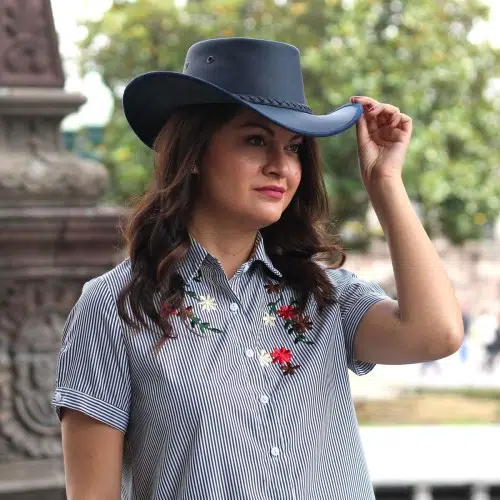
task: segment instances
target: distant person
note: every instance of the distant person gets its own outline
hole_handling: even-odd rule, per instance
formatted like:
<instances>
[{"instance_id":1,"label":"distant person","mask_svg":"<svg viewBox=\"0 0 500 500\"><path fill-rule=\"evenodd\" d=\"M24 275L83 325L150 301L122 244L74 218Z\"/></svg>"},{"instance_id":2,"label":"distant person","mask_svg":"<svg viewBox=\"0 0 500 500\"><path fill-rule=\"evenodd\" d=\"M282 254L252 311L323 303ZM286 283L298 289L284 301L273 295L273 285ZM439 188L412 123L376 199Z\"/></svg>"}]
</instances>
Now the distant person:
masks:
<instances>
[{"instance_id":1,"label":"distant person","mask_svg":"<svg viewBox=\"0 0 500 500\"><path fill-rule=\"evenodd\" d=\"M500 355L500 314L498 317L498 324L495 330L495 333L492 341L485 346L485 359L483 365L483 370L489 373L493 372L495 368L497 359Z\"/></svg>"},{"instance_id":2,"label":"distant person","mask_svg":"<svg viewBox=\"0 0 500 500\"><path fill-rule=\"evenodd\" d=\"M468 343L469 339L468 338L470 332L471 324L471 316L466 306L462 306L462 317L464 332L464 338L461 346L459 352L460 360L465 363L468 358L468 352L469 348Z\"/></svg>"}]
</instances>

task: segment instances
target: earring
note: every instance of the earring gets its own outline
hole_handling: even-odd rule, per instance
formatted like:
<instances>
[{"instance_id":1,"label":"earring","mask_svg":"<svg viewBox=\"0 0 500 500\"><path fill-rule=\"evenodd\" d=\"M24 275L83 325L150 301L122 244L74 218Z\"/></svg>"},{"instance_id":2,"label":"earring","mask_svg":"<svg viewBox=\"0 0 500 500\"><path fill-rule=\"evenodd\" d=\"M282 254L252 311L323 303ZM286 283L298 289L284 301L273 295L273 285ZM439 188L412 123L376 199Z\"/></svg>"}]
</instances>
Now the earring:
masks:
<instances>
[{"instance_id":1,"label":"earring","mask_svg":"<svg viewBox=\"0 0 500 500\"><path fill-rule=\"evenodd\" d=\"M192 174L197 173L198 169L197 164L195 163L193 163L191 170L191 172Z\"/></svg>"}]
</instances>

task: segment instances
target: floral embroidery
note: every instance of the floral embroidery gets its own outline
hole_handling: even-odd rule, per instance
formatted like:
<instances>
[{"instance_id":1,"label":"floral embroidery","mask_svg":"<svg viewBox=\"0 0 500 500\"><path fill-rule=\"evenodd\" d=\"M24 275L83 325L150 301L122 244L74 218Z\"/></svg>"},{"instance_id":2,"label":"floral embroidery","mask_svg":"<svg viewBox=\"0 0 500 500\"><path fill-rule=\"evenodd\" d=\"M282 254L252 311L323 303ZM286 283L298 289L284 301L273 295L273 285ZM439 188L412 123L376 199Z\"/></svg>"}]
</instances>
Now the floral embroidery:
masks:
<instances>
[{"instance_id":1,"label":"floral embroidery","mask_svg":"<svg viewBox=\"0 0 500 500\"><path fill-rule=\"evenodd\" d=\"M277 311L278 316L287 321L293 319L297 314L297 310L295 306L291 305L287 305L285 306L281 306Z\"/></svg>"},{"instance_id":2,"label":"floral embroidery","mask_svg":"<svg viewBox=\"0 0 500 500\"><path fill-rule=\"evenodd\" d=\"M208 331L219 333L225 333L224 331L210 326L210 323L202 321L202 319L197 316L193 310L193 306L187 306L183 305L178 309L173 308L163 303L160 314L163 317L172 315L177 316L190 325L193 329L197 327L202 334ZM196 300L203 311L209 311L216 310L217 305L216 304L215 299L208 295L198 297L195 292L189 290L185 290L186 295ZM195 279L197 282L201 276L199 272Z\"/></svg>"},{"instance_id":3,"label":"floral embroidery","mask_svg":"<svg viewBox=\"0 0 500 500\"><path fill-rule=\"evenodd\" d=\"M198 300L202 310L211 311L215 311L217 307L216 303L214 297L213 299L210 295L202 296L204 295L200 296Z\"/></svg>"},{"instance_id":4,"label":"floral embroidery","mask_svg":"<svg viewBox=\"0 0 500 500\"><path fill-rule=\"evenodd\" d=\"M282 348L275 348L270 354L273 360L273 363L285 364L291 361L292 357L292 352L284 347L280 347Z\"/></svg>"},{"instance_id":5,"label":"floral embroidery","mask_svg":"<svg viewBox=\"0 0 500 500\"><path fill-rule=\"evenodd\" d=\"M267 326L274 326L276 319L276 317L272 315L271 315L267 312L266 312L263 317L264 324Z\"/></svg>"},{"instance_id":6,"label":"floral embroidery","mask_svg":"<svg viewBox=\"0 0 500 500\"><path fill-rule=\"evenodd\" d=\"M307 315L302 312L299 312L297 307L298 301L294 300L289 304L284 304L284 298L279 284L269 284L264 286L268 294L278 294L278 298L274 301L268 303L269 312L267 314L270 316L278 317L284 320L284 326L288 334L294 335L294 344L303 343L310 345L315 343L305 338L308 331L312 330L313 323Z\"/></svg>"},{"instance_id":7,"label":"floral embroidery","mask_svg":"<svg viewBox=\"0 0 500 500\"><path fill-rule=\"evenodd\" d=\"M306 338L306 334L312 330L313 324L309 316L298 310L298 300L293 300L290 304L285 303L280 283L270 283L265 285L265 289L269 295L277 295L276 300L272 301L267 304L269 310L264 314L263 321L266 326L273 326L277 318L282 318L284 327L288 334L293 335L295 344L302 343L309 345L314 343ZM275 347L273 351L269 353L262 351L259 355L259 360L262 366L266 366L270 363L264 365L261 360L266 353L271 358L273 363L280 365L280 368L284 375L294 375L296 371L300 366L292 363L293 353L284 347Z\"/></svg>"},{"instance_id":8,"label":"floral embroidery","mask_svg":"<svg viewBox=\"0 0 500 500\"><path fill-rule=\"evenodd\" d=\"M280 367L283 372L284 375L294 375L297 368L300 368L300 365L293 365L293 364L289 362L285 365Z\"/></svg>"},{"instance_id":9,"label":"floral embroidery","mask_svg":"<svg viewBox=\"0 0 500 500\"><path fill-rule=\"evenodd\" d=\"M300 368L300 365L295 365L291 362L293 355L291 351L284 347L276 347L271 353L261 350L259 353L259 361L262 366L268 366L272 363L278 364L284 375L294 375L297 369Z\"/></svg>"},{"instance_id":10,"label":"floral embroidery","mask_svg":"<svg viewBox=\"0 0 500 500\"><path fill-rule=\"evenodd\" d=\"M269 366L273 361L271 354L264 350L261 350L258 355L260 365L264 367Z\"/></svg>"}]
</instances>

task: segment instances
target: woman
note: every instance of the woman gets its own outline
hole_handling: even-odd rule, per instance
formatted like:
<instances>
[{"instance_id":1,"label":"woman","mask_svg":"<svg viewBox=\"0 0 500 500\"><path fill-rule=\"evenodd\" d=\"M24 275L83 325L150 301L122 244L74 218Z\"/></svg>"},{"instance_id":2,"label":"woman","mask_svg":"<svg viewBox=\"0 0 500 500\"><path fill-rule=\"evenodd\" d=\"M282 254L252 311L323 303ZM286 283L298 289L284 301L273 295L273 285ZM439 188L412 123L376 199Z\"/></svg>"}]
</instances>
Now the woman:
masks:
<instances>
[{"instance_id":1,"label":"woman","mask_svg":"<svg viewBox=\"0 0 500 500\"><path fill-rule=\"evenodd\" d=\"M231 38L200 42L189 49L183 73L152 72L132 80L124 94L124 111L136 135L156 151L153 184L135 207L127 232L130 259L86 285L66 324L57 375L56 404L61 420L68 496L69 500L121 498L131 499L285 499L289 500L374 499L373 491L362 451L349 387L348 368L363 376L377 363L398 364L439 359L458 350L462 339L462 320L454 292L437 254L414 213L400 174L412 131L411 119L397 108L366 97L353 97L350 103L328 115L314 116L305 103L298 50L290 45L259 40ZM342 269L343 253L329 240L323 224L329 210L315 137L339 134L356 123L362 181L383 227L392 256L399 302L389 299L379 287Z\"/></svg>"}]
</instances>

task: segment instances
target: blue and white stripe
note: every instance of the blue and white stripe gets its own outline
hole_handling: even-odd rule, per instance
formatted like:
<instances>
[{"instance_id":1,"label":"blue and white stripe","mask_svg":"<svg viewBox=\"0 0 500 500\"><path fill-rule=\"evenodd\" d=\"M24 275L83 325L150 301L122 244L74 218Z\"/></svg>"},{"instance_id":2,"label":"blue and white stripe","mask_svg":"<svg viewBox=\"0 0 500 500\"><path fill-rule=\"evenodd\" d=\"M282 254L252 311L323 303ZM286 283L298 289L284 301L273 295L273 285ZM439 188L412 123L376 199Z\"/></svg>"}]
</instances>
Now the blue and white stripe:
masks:
<instances>
[{"instance_id":1,"label":"blue and white stripe","mask_svg":"<svg viewBox=\"0 0 500 500\"><path fill-rule=\"evenodd\" d=\"M280 280L280 275L265 252L262 239L259 234L253 259L241 267L232 279L228 280L218 262L194 241L179 270L196 296L214 297L217 310L203 310L194 298L188 297L186 301L200 318L225 333L192 331L179 317L172 318L177 339L168 340L158 355L153 352L160 333L155 326L133 333L117 315L116 298L130 276L130 262L126 260L109 272L87 283L65 326L58 367L54 405L78 410L125 433L122 498L129 500L240 500L373 500L374 496L360 440L349 384L348 368L360 375L368 373L374 365L353 360L353 343L357 324L370 306L387 297L378 285L363 281L345 270L327 271L338 292L338 303L319 313L313 301L309 301L306 311L314 325L308 337L314 344L294 344L293 337L286 333L281 319L267 326L263 320L269 297L263 285ZM285 347L294 353L293 361L300 367L294 375L284 376L276 364L262 367L257 355L260 350L272 351L274 347ZM293 292L284 290L286 300L292 300ZM201 280L194 279L201 271Z\"/></svg>"}]
</instances>

